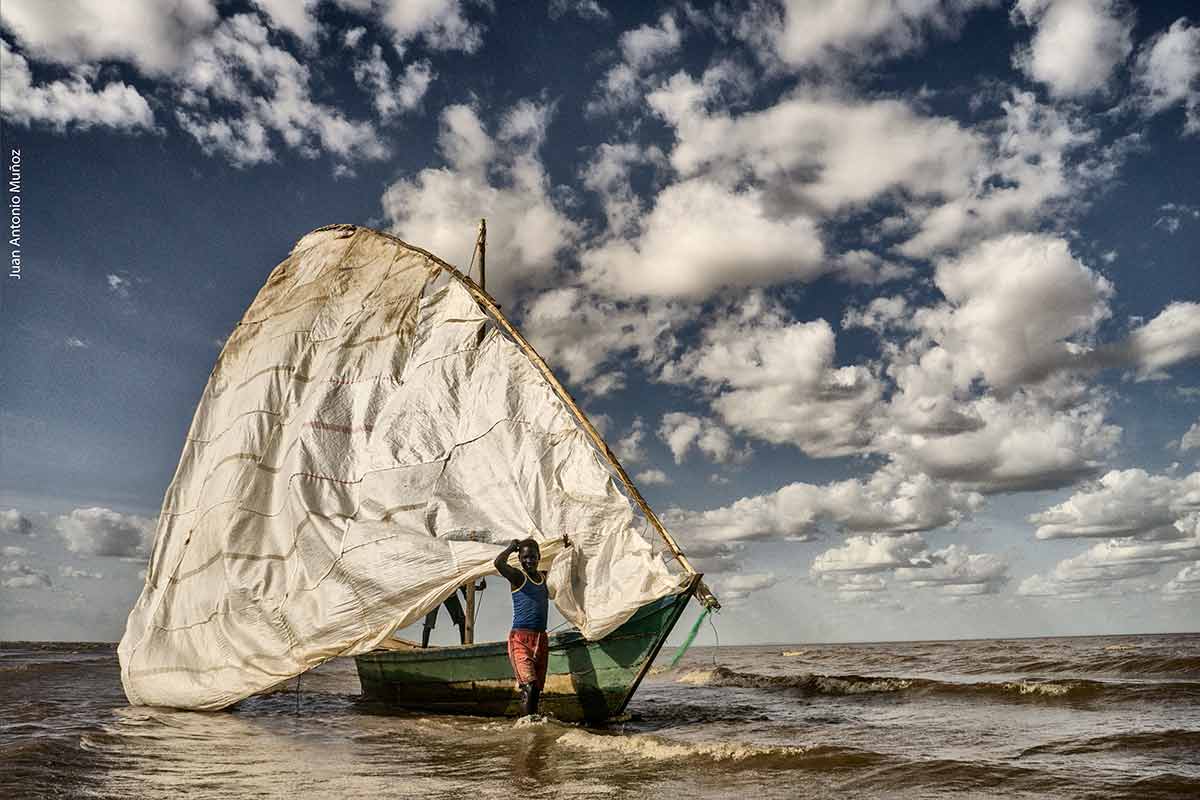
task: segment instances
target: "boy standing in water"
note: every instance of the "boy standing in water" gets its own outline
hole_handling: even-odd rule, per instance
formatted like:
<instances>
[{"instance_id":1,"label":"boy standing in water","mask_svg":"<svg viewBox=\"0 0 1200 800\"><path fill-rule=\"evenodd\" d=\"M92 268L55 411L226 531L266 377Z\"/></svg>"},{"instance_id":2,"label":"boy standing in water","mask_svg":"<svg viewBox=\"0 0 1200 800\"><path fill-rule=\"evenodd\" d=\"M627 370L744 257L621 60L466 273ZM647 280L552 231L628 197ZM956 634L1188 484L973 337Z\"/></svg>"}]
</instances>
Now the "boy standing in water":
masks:
<instances>
[{"instance_id":1,"label":"boy standing in water","mask_svg":"<svg viewBox=\"0 0 1200 800\"><path fill-rule=\"evenodd\" d=\"M548 660L548 639L546 631L548 607L548 590L546 584L546 573L539 571L540 547L534 539L514 540L495 558L494 565L499 573L508 579L512 591L513 621L508 640L508 655L521 692L522 707L525 715L536 714L541 691L544 686ZM508 557L517 551L521 569L515 569L508 564Z\"/></svg>"}]
</instances>

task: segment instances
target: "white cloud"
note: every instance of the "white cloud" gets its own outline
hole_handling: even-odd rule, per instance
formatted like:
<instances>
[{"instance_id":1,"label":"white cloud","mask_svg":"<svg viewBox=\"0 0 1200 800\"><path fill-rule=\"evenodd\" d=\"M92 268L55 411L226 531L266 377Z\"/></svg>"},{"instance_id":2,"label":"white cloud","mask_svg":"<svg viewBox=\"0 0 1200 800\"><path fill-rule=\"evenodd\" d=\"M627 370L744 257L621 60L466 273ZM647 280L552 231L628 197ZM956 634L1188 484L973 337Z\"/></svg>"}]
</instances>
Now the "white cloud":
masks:
<instances>
[{"instance_id":1,"label":"white cloud","mask_svg":"<svg viewBox=\"0 0 1200 800\"><path fill-rule=\"evenodd\" d=\"M33 534L33 521L15 508L0 512L0 533L7 535L20 535L27 536Z\"/></svg>"},{"instance_id":2,"label":"white cloud","mask_svg":"<svg viewBox=\"0 0 1200 800\"><path fill-rule=\"evenodd\" d=\"M1142 46L1135 62L1133 78L1139 102L1147 114L1159 114L1180 104L1185 112L1184 133L1194 135L1200 134L1200 27L1190 25L1185 17L1174 22L1168 30L1155 35Z\"/></svg>"},{"instance_id":3,"label":"white cloud","mask_svg":"<svg viewBox=\"0 0 1200 800\"><path fill-rule=\"evenodd\" d=\"M646 433L644 420L640 416L634 418L626 435L616 442L614 450L619 460L624 464L634 464L644 461L646 457L643 443Z\"/></svg>"},{"instance_id":4,"label":"white cloud","mask_svg":"<svg viewBox=\"0 0 1200 800\"><path fill-rule=\"evenodd\" d=\"M578 287L564 287L541 292L530 299L522 314L522 331L534 346L556 369L564 370L569 380L595 397L624 386L625 370L633 363L649 371L657 369L675 348L674 327L690 317L690 309L673 303L650 302L622 303L595 296Z\"/></svg>"},{"instance_id":5,"label":"white cloud","mask_svg":"<svg viewBox=\"0 0 1200 800\"><path fill-rule=\"evenodd\" d=\"M733 116L722 96L724 87L741 79L723 63L707 71L699 83L681 72L647 98L651 107L676 130L678 142L670 155L672 165L685 177L708 174L730 184L749 176L762 183L774 217L806 205L830 212L867 203L888 191L915 197L955 196L966 191L985 151L983 139L947 117L926 117L901 100L860 100L805 89L787 96L768 108Z\"/></svg>"},{"instance_id":6,"label":"white cloud","mask_svg":"<svg viewBox=\"0 0 1200 800\"><path fill-rule=\"evenodd\" d=\"M1053 395L1021 390L1004 400L987 395L951 408L955 416L976 422L940 436L929 432L907 433L897 427L883 436L883 445L901 468L919 471L938 479L958 482L985 493L1050 489L1070 485L1099 471L1120 440L1121 428L1105 421L1106 400L1100 395L1066 407Z\"/></svg>"},{"instance_id":7,"label":"white cloud","mask_svg":"<svg viewBox=\"0 0 1200 800\"><path fill-rule=\"evenodd\" d=\"M657 25L646 24L623 33L619 40L621 60L608 69L597 87L596 98L588 103L587 112L593 114L616 111L632 104L641 97L647 85L647 73L666 57L680 49L683 37L674 14L668 12L661 15Z\"/></svg>"},{"instance_id":8,"label":"white cloud","mask_svg":"<svg viewBox=\"0 0 1200 800\"><path fill-rule=\"evenodd\" d=\"M966 13L977 8L993 4L994 0L785 0L781 5L756 1L738 23L738 35L760 50L769 53L786 65L797 68L815 65L834 66L846 62L873 62L918 50L930 32L945 34L955 31Z\"/></svg>"},{"instance_id":9,"label":"white cloud","mask_svg":"<svg viewBox=\"0 0 1200 800\"><path fill-rule=\"evenodd\" d=\"M1133 365L1138 380L1161 380L1166 378L1165 369L1175 364L1200 357L1200 302L1181 302L1171 303L1153 319L1133 330L1127 339L1110 349L1108 357L1116 360L1117 364L1126 363Z\"/></svg>"},{"instance_id":10,"label":"white cloud","mask_svg":"<svg viewBox=\"0 0 1200 800\"><path fill-rule=\"evenodd\" d=\"M465 18L462 0L374 0L375 6L379 9L383 23L393 32L399 44L419 37L432 49L459 51L472 54L481 46L483 31L479 25L470 22ZM343 6L362 6L363 0L334 0Z\"/></svg>"},{"instance_id":11,"label":"white cloud","mask_svg":"<svg viewBox=\"0 0 1200 800\"><path fill-rule=\"evenodd\" d=\"M1012 98L1002 103L1005 116L1002 128L993 137L985 159L973 169L970 190L926 211L912 205L907 209L917 226L916 233L897 248L900 253L913 258L927 258L939 252L960 249L976 241L1013 230L1031 227L1048 214L1064 215L1068 211L1085 205L1089 189L1110 179L1134 140L1120 140L1105 148L1096 147L1097 131L1066 109L1039 103L1032 92L1014 92Z\"/></svg>"},{"instance_id":12,"label":"white cloud","mask_svg":"<svg viewBox=\"0 0 1200 800\"><path fill-rule=\"evenodd\" d=\"M650 486L655 485L667 485L672 482L668 475L660 469L654 468L640 472L635 476L636 483Z\"/></svg>"},{"instance_id":13,"label":"white cloud","mask_svg":"<svg viewBox=\"0 0 1200 800\"><path fill-rule=\"evenodd\" d=\"M1111 470L1095 484L1073 494L1068 500L1030 516L1029 520L1037 526L1037 539L1091 537L1134 537L1151 540L1181 539L1187 534L1175 526L1188 514L1200 510L1200 471L1181 478L1152 475L1141 469Z\"/></svg>"},{"instance_id":14,"label":"white cloud","mask_svg":"<svg viewBox=\"0 0 1200 800\"><path fill-rule=\"evenodd\" d=\"M488 220L488 248L494 253L504 253L505 269L493 275L486 288L503 302L509 303L519 284L542 281L556 268L558 254L579 237L578 225L556 207L548 177L538 155L549 119L550 108L521 100L504 115L495 138L486 131L476 109L463 105L451 105L442 111L438 146L448 166L424 169L413 178L404 178L390 185L381 199L391 230L408 241L454 261L453 254L462 253L458 262L465 268L471 252L473 234L481 217Z\"/></svg>"},{"instance_id":15,"label":"white cloud","mask_svg":"<svg viewBox=\"0 0 1200 800\"><path fill-rule=\"evenodd\" d=\"M1117 538L1096 544L1079 554L1059 562L1049 574L1029 576L1018 588L1018 595L1056 597L1063 599L1075 599L1142 589L1137 581L1157 575L1166 564L1200 559L1200 514L1187 519L1187 538L1164 541L1141 541L1130 538Z\"/></svg>"},{"instance_id":16,"label":"white cloud","mask_svg":"<svg viewBox=\"0 0 1200 800\"><path fill-rule=\"evenodd\" d=\"M722 602L729 603L745 600L752 593L765 590L777 584L780 580L772 573L735 573L727 575L722 575L713 580L713 589Z\"/></svg>"},{"instance_id":17,"label":"white cloud","mask_svg":"<svg viewBox=\"0 0 1200 800\"><path fill-rule=\"evenodd\" d=\"M63 565L59 567L59 576L69 578L93 579L98 580L103 579L103 574L98 572L90 571L78 568L68 565Z\"/></svg>"},{"instance_id":18,"label":"white cloud","mask_svg":"<svg viewBox=\"0 0 1200 800\"><path fill-rule=\"evenodd\" d=\"M213 0L127 0L117 3L106 0L64 0L60 2L5 2L0 18L31 56L71 66L113 60L131 62L150 75L170 72L187 60L187 45L217 23L218 15ZM12 73L5 63L5 90L10 91Z\"/></svg>"},{"instance_id":19,"label":"white cloud","mask_svg":"<svg viewBox=\"0 0 1200 800\"><path fill-rule=\"evenodd\" d=\"M595 0L550 0L548 7L548 15L552 20L556 20L568 14L574 14L585 20L594 21L608 21L612 15Z\"/></svg>"},{"instance_id":20,"label":"white cloud","mask_svg":"<svg viewBox=\"0 0 1200 800\"><path fill-rule=\"evenodd\" d=\"M827 321L790 322L783 310L755 291L745 299L720 315L701 332L695 345L665 367L661 378L670 382L699 384L712 393L711 404L724 423L735 430L773 443L793 445L811 455L830 456L861 452L871 444L870 414L880 401L881 387L869 370L860 366L834 367L835 336Z\"/></svg>"},{"instance_id":21,"label":"white cloud","mask_svg":"<svg viewBox=\"0 0 1200 800\"><path fill-rule=\"evenodd\" d=\"M185 65L176 77L179 88L176 118L181 127L195 139L206 153L226 155L237 166L247 166L272 160L275 153L270 134L278 135L285 146L310 159L325 151L340 161L383 158L388 151L369 122L351 121L335 108L313 101L309 92L310 70L290 53L269 43L267 28L254 15L244 14L225 19L211 35L191 43ZM214 105L232 106L237 112L228 117L213 111Z\"/></svg>"},{"instance_id":22,"label":"white cloud","mask_svg":"<svg viewBox=\"0 0 1200 800\"><path fill-rule=\"evenodd\" d=\"M724 463L734 456L732 436L718 424L706 417L700 417L682 412L667 412L662 418L658 432L659 438L669 446L676 464L682 464L689 451L694 446L712 461L718 463Z\"/></svg>"},{"instance_id":23,"label":"white cloud","mask_svg":"<svg viewBox=\"0 0 1200 800\"><path fill-rule=\"evenodd\" d=\"M93 507L75 509L70 514L59 516L55 521L55 527L70 551L85 555L124 557L143 557L149 555L155 532L155 521L149 518L116 512L106 508Z\"/></svg>"},{"instance_id":24,"label":"white cloud","mask_svg":"<svg viewBox=\"0 0 1200 800\"><path fill-rule=\"evenodd\" d=\"M317 29L317 22L314 9L320 0L252 0L252 2L264 12L275 28L287 30L305 42L313 42Z\"/></svg>"},{"instance_id":25,"label":"white cloud","mask_svg":"<svg viewBox=\"0 0 1200 800\"><path fill-rule=\"evenodd\" d=\"M132 282L128 277L117 274L110 273L106 275L106 282L108 287L111 292L122 299L129 299L131 295L131 288Z\"/></svg>"},{"instance_id":26,"label":"white cloud","mask_svg":"<svg viewBox=\"0 0 1200 800\"><path fill-rule=\"evenodd\" d=\"M22 562L16 560L5 563L0 569L0 576L9 576L0 578L0 587L11 589L49 588L52 584L49 575Z\"/></svg>"},{"instance_id":27,"label":"white cloud","mask_svg":"<svg viewBox=\"0 0 1200 800\"><path fill-rule=\"evenodd\" d=\"M610 296L702 299L723 287L770 285L792 280L811 280L828 270L823 260L824 251L816 223L810 217L774 218L765 211L762 191L753 188L731 189L702 177L670 185L657 195L652 210L641 219L639 232L634 239L613 238L581 253L585 283Z\"/></svg>"},{"instance_id":28,"label":"white cloud","mask_svg":"<svg viewBox=\"0 0 1200 800\"><path fill-rule=\"evenodd\" d=\"M385 120L390 119L401 113L414 110L419 106L431 83L436 76L428 61L418 61L409 63L400 77L393 81L391 68L383 57L383 48L377 44L370 49L370 55L354 64L354 76L357 83L372 94L372 102L378 114Z\"/></svg>"},{"instance_id":29,"label":"white cloud","mask_svg":"<svg viewBox=\"0 0 1200 800\"><path fill-rule=\"evenodd\" d=\"M1186 595L1200 593L1200 560L1184 567L1168 582L1163 587L1163 592L1168 595Z\"/></svg>"},{"instance_id":30,"label":"white cloud","mask_svg":"<svg viewBox=\"0 0 1200 800\"><path fill-rule=\"evenodd\" d=\"M928 557L930 564L919 568L901 567L894 572L894 579L917 588L936 588L956 597L997 593L1002 586L1008 582L1008 565L1005 559L998 555L985 553L970 553L963 545L951 544L944 548L931 552Z\"/></svg>"},{"instance_id":31,"label":"white cloud","mask_svg":"<svg viewBox=\"0 0 1200 800\"><path fill-rule=\"evenodd\" d=\"M1018 0L1012 12L1013 20L1035 27L1036 31L1030 46L1020 49L1014 56L1014 64L1032 79L1045 84L1053 96L1070 98L1084 96L1105 88L1113 72L1128 56L1132 49L1131 33L1136 19L1120 0Z\"/></svg>"},{"instance_id":32,"label":"white cloud","mask_svg":"<svg viewBox=\"0 0 1200 800\"><path fill-rule=\"evenodd\" d=\"M918 533L898 535L873 534L848 537L843 546L829 549L815 557L809 573L818 580L837 580L839 575L852 573L865 574L884 572L903 567L928 565L926 543Z\"/></svg>"},{"instance_id":33,"label":"white cloud","mask_svg":"<svg viewBox=\"0 0 1200 800\"><path fill-rule=\"evenodd\" d=\"M957 524L983 505L981 496L918 473L905 473L893 468L884 468L865 479L853 479L821 485L797 482L787 485L772 493L742 498L728 506L699 512L672 509L665 515L673 528L689 531L696 539L709 542L728 542L789 539L802 541L811 538L825 526L852 533L904 534Z\"/></svg>"},{"instance_id":34,"label":"white cloud","mask_svg":"<svg viewBox=\"0 0 1200 800\"><path fill-rule=\"evenodd\" d=\"M34 85L26 58L10 49L7 41L0 39L0 71L4 76L4 91L0 108L8 122L19 124L46 123L60 132L70 128L85 129L98 126L127 131L154 130L154 116L146 100L133 86L112 80L101 89L95 88L95 71L78 67L68 79L52 81Z\"/></svg>"},{"instance_id":35,"label":"white cloud","mask_svg":"<svg viewBox=\"0 0 1200 800\"><path fill-rule=\"evenodd\" d=\"M348 49L355 49L367 32L365 27L360 26L345 30L342 35L341 40L344 47Z\"/></svg>"},{"instance_id":36,"label":"white cloud","mask_svg":"<svg viewBox=\"0 0 1200 800\"><path fill-rule=\"evenodd\" d=\"M68 348L77 349L85 349L90 346L87 341L78 337L70 336L65 339L64 343Z\"/></svg>"},{"instance_id":37,"label":"white cloud","mask_svg":"<svg viewBox=\"0 0 1200 800\"><path fill-rule=\"evenodd\" d=\"M30 551L26 548L18 546L6 546L0 549L0 554L6 557L13 558L30 555Z\"/></svg>"},{"instance_id":38,"label":"white cloud","mask_svg":"<svg viewBox=\"0 0 1200 800\"><path fill-rule=\"evenodd\" d=\"M986 241L957 258L940 260L934 278L947 302L915 312L915 323L927 337L946 351L956 388L965 389L979 376L991 386L1003 390L1039 380L1079 358L1100 323L1110 316L1109 301L1115 291L1109 282L1076 259L1063 239L1045 234L1010 234Z\"/></svg>"},{"instance_id":39,"label":"white cloud","mask_svg":"<svg viewBox=\"0 0 1200 800\"><path fill-rule=\"evenodd\" d=\"M634 168L644 165L662 166L666 164L666 158L657 146L642 147L632 142L602 143L581 173L584 186L599 195L603 204L608 233L618 236L636 234L636 224L643 211L643 204L639 195L632 189L631 174Z\"/></svg>"},{"instance_id":40,"label":"white cloud","mask_svg":"<svg viewBox=\"0 0 1200 800\"><path fill-rule=\"evenodd\" d=\"M1200 449L1200 418L1196 422L1191 425L1178 442L1178 449L1183 452L1193 449Z\"/></svg>"}]
</instances>

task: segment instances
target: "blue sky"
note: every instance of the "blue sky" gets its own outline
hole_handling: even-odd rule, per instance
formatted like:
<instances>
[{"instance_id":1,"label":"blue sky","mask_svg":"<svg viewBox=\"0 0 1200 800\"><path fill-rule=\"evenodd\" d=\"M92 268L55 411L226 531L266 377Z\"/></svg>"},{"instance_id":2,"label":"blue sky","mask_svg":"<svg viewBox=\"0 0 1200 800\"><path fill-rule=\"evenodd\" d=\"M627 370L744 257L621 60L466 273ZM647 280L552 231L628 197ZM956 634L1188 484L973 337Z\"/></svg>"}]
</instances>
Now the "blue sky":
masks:
<instances>
[{"instance_id":1,"label":"blue sky","mask_svg":"<svg viewBox=\"0 0 1200 800\"><path fill-rule=\"evenodd\" d=\"M479 216L490 220L489 287L598 422L646 495L729 602L720 622L724 641L858 640L1192 629L1200 601L1200 173L1200 20L1187 2L1131 4L1101 0L856 0L845 2L662 4L549 1L513 9L482 2L361 0L128 3L7 1L0 15L4 163L21 152L20 276L0 281L0 638L117 639L138 589L156 514L201 390L222 343L271 269L307 230L338 221L377 226L465 267Z\"/></svg>"}]
</instances>

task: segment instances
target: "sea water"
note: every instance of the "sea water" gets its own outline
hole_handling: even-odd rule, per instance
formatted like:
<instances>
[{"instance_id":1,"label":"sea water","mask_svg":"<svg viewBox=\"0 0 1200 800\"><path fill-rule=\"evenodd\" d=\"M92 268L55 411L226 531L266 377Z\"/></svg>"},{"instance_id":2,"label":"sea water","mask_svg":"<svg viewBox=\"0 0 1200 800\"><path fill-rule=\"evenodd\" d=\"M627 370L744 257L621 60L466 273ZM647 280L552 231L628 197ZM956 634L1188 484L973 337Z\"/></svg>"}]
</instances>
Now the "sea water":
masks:
<instances>
[{"instance_id":1,"label":"sea water","mask_svg":"<svg viewBox=\"0 0 1200 800\"><path fill-rule=\"evenodd\" d=\"M456 798L772 798L1103 797L1200 798L1200 634L1175 635L693 648L674 670L655 671L640 688L624 718L596 729L548 720L514 720L393 713L360 699L352 661L336 660L272 692L250 698L225 712L203 713L128 706L121 690L115 648L110 644L0 643L0 798Z\"/></svg>"}]
</instances>

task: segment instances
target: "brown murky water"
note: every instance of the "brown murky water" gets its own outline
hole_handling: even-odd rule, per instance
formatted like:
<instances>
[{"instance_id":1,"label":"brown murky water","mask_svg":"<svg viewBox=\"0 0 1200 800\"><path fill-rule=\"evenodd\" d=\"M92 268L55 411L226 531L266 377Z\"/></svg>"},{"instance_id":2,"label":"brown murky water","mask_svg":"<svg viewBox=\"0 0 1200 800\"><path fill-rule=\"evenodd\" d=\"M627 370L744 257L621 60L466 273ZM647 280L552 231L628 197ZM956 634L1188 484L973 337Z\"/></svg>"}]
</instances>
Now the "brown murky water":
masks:
<instances>
[{"instance_id":1,"label":"brown murky water","mask_svg":"<svg viewBox=\"0 0 1200 800\"><path fill-rule=\"evenodd\" d=\"M956 797L1169 798L1200 797L1200 634L990 641L696 648L676 670L655 673L640 689L626 719L597 730L548 722L390 714L360 700L352 662L335 661L303 677L299 696L292 690L254 697L225 712L199 713L127 706L121 690L114 645L0 643L0 798L305 798L309 797L556 798L675 797L701 798L842 797Z\"/></svg>"}]
</instances>

